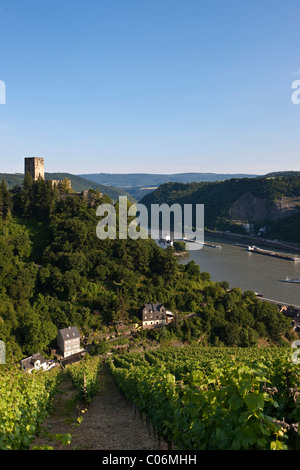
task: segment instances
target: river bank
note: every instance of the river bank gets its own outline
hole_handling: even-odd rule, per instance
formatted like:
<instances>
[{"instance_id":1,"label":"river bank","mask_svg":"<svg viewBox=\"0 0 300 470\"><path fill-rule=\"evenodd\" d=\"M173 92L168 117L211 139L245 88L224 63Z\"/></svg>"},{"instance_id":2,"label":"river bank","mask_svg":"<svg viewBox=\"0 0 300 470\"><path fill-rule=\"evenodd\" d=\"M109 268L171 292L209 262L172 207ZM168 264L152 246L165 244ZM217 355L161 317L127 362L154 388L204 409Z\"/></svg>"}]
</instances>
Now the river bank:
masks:
<instances>
[{"instance_id":1,"label":"river bank","mask_svg":"<svg viewBox=\"0 0 300 470\"><path fill-rule=\"evenodd\" d=\"M295 252L300 252L300 244L276 240L272 240L266 239L260 237L234 233L230 232L215 231L205 230L205 236L224 239L230 241L234 241L242 243L251 245L256 244L267 247L273 248L277 248L285 251L292 252L297 251Z\"/></svg>"}]
</instances>

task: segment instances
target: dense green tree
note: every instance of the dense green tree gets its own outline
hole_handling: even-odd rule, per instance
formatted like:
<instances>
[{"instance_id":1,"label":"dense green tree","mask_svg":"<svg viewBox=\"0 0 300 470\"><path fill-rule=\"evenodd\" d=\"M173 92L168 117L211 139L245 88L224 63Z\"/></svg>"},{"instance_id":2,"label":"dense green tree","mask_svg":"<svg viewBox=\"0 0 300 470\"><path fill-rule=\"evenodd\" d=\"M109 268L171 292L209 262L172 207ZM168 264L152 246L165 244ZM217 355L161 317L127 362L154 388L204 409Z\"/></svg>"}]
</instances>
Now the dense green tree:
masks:
<instances>
[{"instance_id":1,"label":"dense green tree","mask_svg":"<svg viewBox=\"0 0 300 470\"><path fill-rule=\"evenodd\" d=\"M24 344L23 349L26 354L31 354L34 352L42 352L46 350L50 342L56 337L57 333L57 328L50 319L44 318L41 316L39 312L33 309L28 309L25 313L22 323L22 333Z\"/></svg>"},{"instance_id":2,"label":"dense green tree","mask_svg":"<svg viewBox=\"0 0 300 470\"><path fill-rule=\"evenodd\" d=\"M196 264L194 260L190 260L185 266L185 270L186 272L190 277L194 277L199 278L200 276L200 267Z\"/></svg>"},{"instance_id":3,"label":"dense green tree","mask_svg":"<svg viewBox=\"0 0 300 470\"><path fill-rule=\"evenodd\" d=\"M241 329L239 336L239 346L244 347L251 347L256 346L260 335L258 331L248 326L245 326L247 327Z\"/></svg>"},{"instance_id":4,"label":"dense green tree","mask_svg":"<svg viewBox=\"0 0 300 470\"><path fill-rule=\"evenodd\" d=\"M4 180L2 180L0 184L0 214L4 220L6 220L12 209L12 198L11 193L10 193Z\"/></svg>"},{"instance_id":5,"label":"dense green tree","mask_svg":"<svg viewBox=\"0 0 300 470\"><path fill-rule=\"evenodd\" d=\"M20 202L21 206L20 208L21 212L24 217L29 217L32 213L33 204L34 200L34 184L33 180L31 176L27 171L24 178L23 189L20 196Z\"/></svg>"}]
</instances>

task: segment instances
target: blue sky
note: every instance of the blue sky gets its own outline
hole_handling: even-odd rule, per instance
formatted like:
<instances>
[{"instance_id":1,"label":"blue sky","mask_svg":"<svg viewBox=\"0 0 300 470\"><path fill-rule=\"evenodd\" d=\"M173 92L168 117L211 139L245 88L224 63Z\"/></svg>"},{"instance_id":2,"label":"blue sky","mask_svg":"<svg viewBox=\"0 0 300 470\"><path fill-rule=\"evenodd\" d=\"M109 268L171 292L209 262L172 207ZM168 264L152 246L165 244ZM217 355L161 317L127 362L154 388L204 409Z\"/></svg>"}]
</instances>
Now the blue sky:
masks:
<instances>
[{"instance_id":1,"label":"blue sky","mask_svg":"<svg viewBox=\"0 0 300 470\"><path fill-rule=\"evenodd\" d=\"M0 104L0 172L23 172L23 157L28 156L45 157L45 170L75 173L110 172L114 173L135 172L165 173L194 172L262 173L284 170L300 170L300 105L291 104L292 82L300 78L299 33L300 0L90 0L0 0L0 79L6 83L6 104Z\"/></svg>"}]
</instances>

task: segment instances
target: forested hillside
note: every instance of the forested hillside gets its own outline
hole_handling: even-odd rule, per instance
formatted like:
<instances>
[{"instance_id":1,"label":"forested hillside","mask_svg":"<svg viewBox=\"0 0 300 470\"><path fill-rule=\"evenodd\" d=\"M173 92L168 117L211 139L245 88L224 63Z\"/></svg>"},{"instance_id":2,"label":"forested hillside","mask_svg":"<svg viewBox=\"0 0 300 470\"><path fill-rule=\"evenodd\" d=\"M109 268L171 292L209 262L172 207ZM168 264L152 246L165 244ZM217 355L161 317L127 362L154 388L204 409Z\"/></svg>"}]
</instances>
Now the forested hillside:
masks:
<instances>
[{"instance_id":1,"label":"forested hillside","mask_svg":"<svg viewBox=\"0 0 300 470\"><path fill-rule=\"evenodd\" d=\"M211 183L170 183L162 185L155 191L145 196L141 202L148 207L152 204L160 204L165 203L171 205L175 203L183 204L205 204L205 226L210 229L242 231L240 225L235 224L236 214L243 216L242 221L253 223L256 229L268 224L268 236L279 239L300 242L300 214L299 210L300 200L300 174L296 172L288 176L274 176L257 178L231 179L226 181ZM239 205L239 211L235 210Z\"/></svg>"},{"instance_id":2,"label":"forested hillside","mask_svg":"<svg viewBox=\"0 0 300 470\"><path fill-rule=\"evenodd\" d=\"M242 346L253 345L261 338L270 343L285 344L292 339L290 322L273 306L262 302L251 292L243 293L239 288L228 291L228 283L213 283L208 273L203 272L192 262L180 266L171 249L163 250L152 240L99 240L96 236L96 227L99 220L96 216L96 210L83 198L77 195L59 195L49 182L38 180L35 184L27 174L23 186L17 191L10 192L3 181L0 187L0 338L6 343L8 360L16 360L33 353L46 351L55 339L58 328L76 325L84 332L100 330L103 325L115 320L127 320L136 316L140 307L146 302L161 302L179 315L171 329L162 329L156 339L161 340L166 336L191 341L204 337L206 344L238 345ZM196 317L183 318L180 313L197 313ZM108 195L102 198L98 197L98 203L110 201Z\"/></svg>"}]
</instances>

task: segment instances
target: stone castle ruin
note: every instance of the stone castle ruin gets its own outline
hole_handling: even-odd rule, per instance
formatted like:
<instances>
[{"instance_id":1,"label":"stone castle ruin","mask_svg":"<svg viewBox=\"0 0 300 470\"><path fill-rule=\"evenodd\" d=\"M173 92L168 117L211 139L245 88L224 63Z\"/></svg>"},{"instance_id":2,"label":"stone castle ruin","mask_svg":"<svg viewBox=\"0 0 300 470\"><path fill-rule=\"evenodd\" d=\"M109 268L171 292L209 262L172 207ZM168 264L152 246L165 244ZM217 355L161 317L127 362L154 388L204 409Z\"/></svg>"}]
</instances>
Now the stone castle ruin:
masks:
<instances>
[{"instance_id":1,"label":"stone castle ruin","mask_svg":"<svg viewBox=\"0 0 300 470\"><path fill-rule=\"evenodd\" d=\"M71 181L67 177L62 180L51 180L52 187L56 186L58 190L60 198L64 198L67 196L79 196L86 200L90 206L94 206L96 202L97 198L93 192L88 190L84 191L81 193L76 193L71 186ZM25 157L25 174L28 173L32 177L33 181L37 181L40 178L45 180L44 163L44 158L34 157ZM101 192L98 196L102 197Z\"/></svg>"},{"instance_id":2,"label":"stone castle ruin","mask_svg":"<svg viewBox=\"0 0 300 470\"><path fill-rule=\"evenodd\" d=\"M26 158L25 159L25 174L29 173L33 180L33 181L37 181L40 178L44 180L45 179L44 164L44 158L34 157L28 157ZM63 188L67 190L71 190L71 182L69 179L65 178L65 180L51 180L52 186L56 186L59 190L61 186L63 186Z\"/></svg>"},{"instance_id":3,"label":"stone castle ruin","mask_svg":"<svg viewBox=\"0 0 300 470\"><path fill-rule=\"evenodd\" d=\"M25 175L27 171L35 182L36 181L40 178L44 179L44 159L42 158L34 158L28 157L30 158L25 158Z\"/></svg>"}]
</instances>

